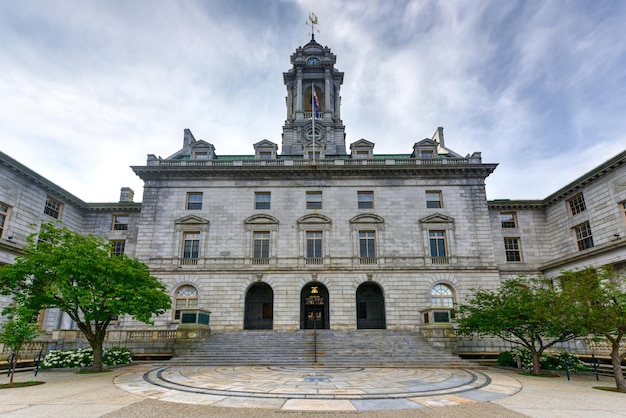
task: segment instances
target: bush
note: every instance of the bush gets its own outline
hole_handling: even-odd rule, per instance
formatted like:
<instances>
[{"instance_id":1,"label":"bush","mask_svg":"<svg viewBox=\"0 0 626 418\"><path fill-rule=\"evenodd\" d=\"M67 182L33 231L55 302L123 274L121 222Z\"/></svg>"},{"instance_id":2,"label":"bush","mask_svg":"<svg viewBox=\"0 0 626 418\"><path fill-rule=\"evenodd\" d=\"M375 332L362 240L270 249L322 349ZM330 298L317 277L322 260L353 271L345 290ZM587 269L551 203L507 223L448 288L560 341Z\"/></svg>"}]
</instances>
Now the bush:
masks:
<instances>
[{"instance_id":1,"label":"bush","mask_svg":"<svg viewBox=\"0 0 626 418\"><path fill-rule=\"evenodd\" d=\"M55 350L50 350L42 362L42 368L66 368L89 367L93 365L93 352L91 348L80 349L67 351ZM112 347L104 351L103 356L103 365L109 365L128 364L132 362L132 354L129 349L120 347Z\"/></svg>"},{"instance_id":2,"label":"bush","mask_svg":"<svg viewBox=\"0 0 626 418\"><path fill-rule=\"evenodd\" d=\"M132 353L130 349L115 346L110 348L111 349L104 350L103 359L103 365L109 365L130 364L132 361Z\"/></svg>"},{"instance_id":3,"label":"bush","mask_svg":"<svg viewBox=\"0 0 626 418\"><path fill-rule=\"evenodd\" d=\"M564 352L544 354L540 356L540 364L542 369L549 370L564 370L564 362L567 360L570 370L576 370L580 371L586 369L583 362L576 355L562 351ZM521 363L521 368L526 369L532 369L532 356L530 350L521 347L520 349L516 349L511 352L506 352L500 353L498 360L498 364L505 365L505 364L500 363L500 355L504 358L509 358L505 355L511 355L513 359L512 367L517 367L517 358L519 358Z\"/></svg>"},{"instance_id":4,"label":"bush","mask_svg":"<svg viewBox=\"0 0 626 418\"><path fill-rule=\"evenodd\" d=\"M508 367L517 367L517 363L515 357L513 353L507 351L507 352L500 352L497 358L497 364L501 366Z\"/></svg>"}]
</instances>

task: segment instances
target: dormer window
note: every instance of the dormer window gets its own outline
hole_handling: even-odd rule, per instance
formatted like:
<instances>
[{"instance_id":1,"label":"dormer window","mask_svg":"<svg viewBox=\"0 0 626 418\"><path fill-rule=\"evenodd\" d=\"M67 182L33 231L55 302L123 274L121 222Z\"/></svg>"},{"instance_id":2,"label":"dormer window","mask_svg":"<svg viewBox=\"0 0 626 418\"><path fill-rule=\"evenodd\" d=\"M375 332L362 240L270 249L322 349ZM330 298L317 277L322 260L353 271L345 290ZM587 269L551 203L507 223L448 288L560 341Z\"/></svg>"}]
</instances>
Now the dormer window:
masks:
<instances>
[{"instance_id":1,"label":"dormer window","mask_svg":"<svg viewBox=\"0 0 626 418\"><path fill-rule=\"evenodd\" d=\"M193 143L190 147L190 158L193 160L211 160L215 158L215 149L213 145L203 140L200 140Z\"/></svg>"},{"instance_id":2,"label":"dormer window","mask_svg":"<svg viewBox=\"0 0 626 418\"><path fill-rule=\"evenodd\" d=\"M255 144L254 143L255 154L255 158L259 160L269 160L276 159L278 145L268 140L263 140Z\"/></svg>"},{"instance_id":3,"label":"dormer window","mask_svg":"<svg viewBox=\"0 0 626 418\"><path fill-rule=\"evenodd\" d=\"M438 144L434 141L430 139L425 139L421 141L414 144L412 158L425 159L432 159L438 157Z\"/></svg>"},{"instance_id":4,"label":"dormer window","mask_svg":"<svg viewBox=\"0 0 626 418\"><path fill-rule=\"evenodd\" d=\"M355 142L350 145L351 153L351 158L356 159L369 159L373 158L373 149L375 144L371 142L364 139Z\"/></svg>"}]
</instances>

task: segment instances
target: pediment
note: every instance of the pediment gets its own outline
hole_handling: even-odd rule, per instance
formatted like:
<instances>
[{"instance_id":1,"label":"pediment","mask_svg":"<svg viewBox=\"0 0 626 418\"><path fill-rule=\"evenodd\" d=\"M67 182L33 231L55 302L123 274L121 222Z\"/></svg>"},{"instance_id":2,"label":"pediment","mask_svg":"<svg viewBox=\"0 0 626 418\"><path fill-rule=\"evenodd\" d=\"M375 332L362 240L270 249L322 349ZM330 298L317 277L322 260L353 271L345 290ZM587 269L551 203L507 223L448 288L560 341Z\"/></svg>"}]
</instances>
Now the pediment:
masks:
<instances>
[{"instance_id":1,"label":"pediment","mask_svg":"<svg viewBox=\"0 0 626 418\"><path fill-rule=\"evenodd\" d=\"M350 220L350 223L370 223L368 224L377 223L384 223L384 219L381 217L375 214L361 214L354 217Z\"/></svg>"},{"instance_id":2,"label":"pediment","mask_svg":"<svg viewBox=\"0 0 626 418\"><path fill-rule=\"evenodd\" d=\"M198 149L207 148L214 149L214 146L211 144L203 140L197 140L197 141L193 143L190 147L192 149Z\"/></svg>"},{"instance_id":3,"label":"pediment","mask_svg":"<svg viewBox=\"0 0 626 418\"><path fill-rule=\"evenodd\" d=\"M310 214L302 217L297 220L298 225L299 224L329 224L332 222L331 219L324 215L318 214Z\"/></svg>"},{"instance_id":4,"label":"pediment","mask_svg":"<svg viewBox=\"0 0 626 418\"><path fill-rule=\"evenodd\" d=\"M365 139L361 139L351 144L350 145L351 149L352 147L356 147L373 148L374 146L376 144Z\"/></svg>"},{"instance_id":5,"label":"pediment","mask_svg":"<svg viewBox=\"0 0 626 418\"><path fill-rule=\"evenodd\" d=\"M430 215L419 220L420 223L454 223L454 218L451 217L440 213L437 213Z\"/></svg>"},{"instance_id":6,"label":"pediment","mask_svg":"<svg viewBox=\"0 0 626 418\"><path fill-rule=\"evenodd\" d=\"M427 138L424 139L416 143L415 142L414 147L421 147L419 148L426 147L435 147L435 148L439 145L434 140Z\"/></svg>"},{"instance_id":7,"label":"pediment","mask_svg":"<svg viewBox=\"0 0 626 418\"><path fill-rule=\"evenodd\" d=\"M266 139L264 139L254 144L253 145L255 149L260 148L276 148L279 146L278 145Z\"/></svg>"},{"instance_id":8,"label":"pediment","mask_svg":"<svg viewBox=\"0 0 626 418\"><path fill-rule=\"evenodd\" d=\"M275 217L268 215L261 214L257 215L254 215L244 220L244 224L277 224L280 222Z\"/></svg>"},{"instance_id":9,"label":"pediment","mask_svg":"<svg viewBox=\"0 0 626 418\"><path fill-rule=\"evenodd\" d=\"M175 224L182 225L194 225L209 224L208 220L195 215L189 215L175 220Z\"/></svg>"}]
</instances>

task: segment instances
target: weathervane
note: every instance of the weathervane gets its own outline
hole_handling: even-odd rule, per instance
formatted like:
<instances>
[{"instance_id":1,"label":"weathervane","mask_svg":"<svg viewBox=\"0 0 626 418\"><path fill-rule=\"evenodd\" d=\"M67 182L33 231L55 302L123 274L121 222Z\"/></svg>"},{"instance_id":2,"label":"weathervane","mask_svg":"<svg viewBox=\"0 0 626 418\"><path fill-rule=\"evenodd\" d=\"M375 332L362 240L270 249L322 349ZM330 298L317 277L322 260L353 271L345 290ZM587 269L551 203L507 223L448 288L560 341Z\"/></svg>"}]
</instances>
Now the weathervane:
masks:
<instances>
[{"instance_id":1,"label":"weathervane","mask_svg":"<svg viewBox=\"0 0 626 418\"><path fill-rule=\"evenodd\" d=\"M318 18L315 13L311 12L309 12L309 17L308 15L309 22L306 22L307 25L311 27L311 32L312 40L314 40L314 33L317 31L319 34L319 30L314 27L317 25L319 25L318 20Z\"/></svg>"}]
</instances>

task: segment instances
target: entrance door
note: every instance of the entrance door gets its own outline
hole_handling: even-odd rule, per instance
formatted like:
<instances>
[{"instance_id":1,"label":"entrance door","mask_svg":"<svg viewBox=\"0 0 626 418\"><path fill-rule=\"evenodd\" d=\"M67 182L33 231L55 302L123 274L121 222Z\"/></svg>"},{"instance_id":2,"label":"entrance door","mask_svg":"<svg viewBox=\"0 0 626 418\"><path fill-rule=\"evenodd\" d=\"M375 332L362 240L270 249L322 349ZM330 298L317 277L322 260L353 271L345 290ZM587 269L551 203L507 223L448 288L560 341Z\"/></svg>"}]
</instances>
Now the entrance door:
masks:
<instances>
[{"instance_id":1,"label":"entrance door","mask_svg":"<svg viewBox=\"0 0 626 418\"><path fill-rule=\"evenodd\" d=\"M327 288L323 284L316 282L311 282L304 286L301 292L301 329L329 329L329 297Z\"/></svg>"},{"instance_id":2,"label":"entrance door","mask_svg":"<svg viewBox=\"0 0 626 418\"><path fill-rule=\"evenodd\" d=\"M357 329L386 329L385 319L384 296L381 288L377 285L373 283L363 283L358 288L356 293L357 311Z\"/></svg>"},{"instance_id":3,"label":"entrance door","mask_svg":"<svg viewBox=\"0 0 626 418\"><path fill-rule=\"evenodd\" d=\"M250 330L273 329L273 292L270 286L265 283L256 283L249 288L246 294L245 305L244 329Z\"/></svg>"}]
</instances>

